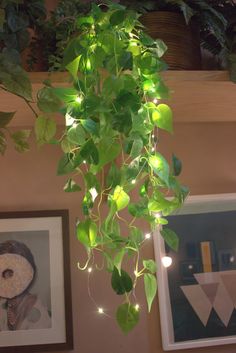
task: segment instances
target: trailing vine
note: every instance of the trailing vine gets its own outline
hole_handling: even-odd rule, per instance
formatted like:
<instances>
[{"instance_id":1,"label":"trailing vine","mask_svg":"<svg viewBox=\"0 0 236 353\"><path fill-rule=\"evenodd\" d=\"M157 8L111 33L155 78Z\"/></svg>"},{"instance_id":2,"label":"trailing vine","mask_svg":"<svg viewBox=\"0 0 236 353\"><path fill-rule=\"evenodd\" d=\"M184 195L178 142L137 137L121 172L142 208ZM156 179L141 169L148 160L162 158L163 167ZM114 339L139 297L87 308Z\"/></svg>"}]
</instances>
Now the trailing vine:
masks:
<instances>
[{"instance_id":1,"label":"trailing vine","mask_svg":"<svg viewBox=\"0 0 236 353\"><path fill-rule=\"evenodd\" d=\"M68 179L64 188L65 192L79 192L83 194L81 207L83 214L77 225L77 238L86 251L87 259L85 264L78 263L79 269L90 272L97 269L104 269L110 273L111 285L115 293L122 298L116 313L117 323L126 334L137 324L139 318L139 309L135 292L138 281L143 280L149 312L157 289L155 260L143 258L142 249L146 240L152 236L157 236L156 231L158 227L169 248L178 251L178 237L168 226L167 216L179 208L182 204L188 192L176 179L181 170L181 163L175 155L169 164L159 150L158 128L173 133L172 112L168 105L160 101L169 97L169 91L161 77L161 71L166 70L166 65L161 59L167 48L161 40L154 40L144 32L137 13L118 4L108 4L105 12L97 5L93 4L91 12L87 16L76 18L76 24L79 35L73 38L64 52L63 63L71 78L71 87L55 87L49 80L38 93L37 102L40 111L35 124L35 132L38 143L61 144L63 155L58 164L57 175L68 175ZM64 131L59 135L53 115L58 112L65 118ZM99 313L103 313L103 308L97 308ZM139 226L141 220L143 225L141 230Z\"/></svg>"}]
</instances>

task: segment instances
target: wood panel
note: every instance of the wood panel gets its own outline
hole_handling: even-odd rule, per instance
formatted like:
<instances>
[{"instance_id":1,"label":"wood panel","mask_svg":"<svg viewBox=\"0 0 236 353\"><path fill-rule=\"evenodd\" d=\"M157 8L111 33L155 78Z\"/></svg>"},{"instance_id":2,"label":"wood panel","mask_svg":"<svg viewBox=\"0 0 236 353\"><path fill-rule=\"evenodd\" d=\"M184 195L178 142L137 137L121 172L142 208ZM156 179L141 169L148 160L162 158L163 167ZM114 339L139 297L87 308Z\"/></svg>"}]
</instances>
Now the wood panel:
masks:
<instances>
[{"instance_id":1,"label":"wood panel","mask_svg":"<svg viewBox=\"0 0 236 353\"><path fill-rule=\"evenodd\" d=\"M236 85L229 81L228 72L220 71L168 71L162 75L171 90L171 98L169 103L173 109L176 123L182 123L187 122L191 123L202 122L231 122L236 121ZM34 116L23 100L19 98L4 92L0 92L0 109L4 111L18 111L12 124L15 126L29 126L33 124ZM54 85L61 86L68 84L69 79L67 73L29 73L33 87L34 98L38 90L42 87L42 83L46 78L50 77Z\"/></svg>"}]
</instances>

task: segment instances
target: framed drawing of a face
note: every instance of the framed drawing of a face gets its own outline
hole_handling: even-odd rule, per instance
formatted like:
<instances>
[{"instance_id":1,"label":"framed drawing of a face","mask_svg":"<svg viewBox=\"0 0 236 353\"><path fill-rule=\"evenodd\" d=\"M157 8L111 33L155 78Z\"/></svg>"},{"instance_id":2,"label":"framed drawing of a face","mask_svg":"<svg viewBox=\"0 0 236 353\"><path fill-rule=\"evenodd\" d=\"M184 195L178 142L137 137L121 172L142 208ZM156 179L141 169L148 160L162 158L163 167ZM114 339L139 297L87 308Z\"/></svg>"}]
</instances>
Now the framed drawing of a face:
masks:
<instances>
[{"instance_id":1,"label":"framed drawing of a face","mask_svg":"<svg viewBox=\"0 0 236 353\"><path fill-rule=\"evenodd\" d=\"M0 352L29 352L68 349L72 348L72 330L70 280L68 214L66 210L52 211L0 212Z\"/></svg>"},{"instance_id":2,"label":"framed drawing of a face","mask_svg":"<svg viewBox=\"0 0 236 353\"><path fill-rule=\"evenodd\" d=\"M168 226L178 234L180 243L178 252L171 251L165 244L158 231L154 239L155 254L158 265L158 273L157 271L163 347L166 350L173 350L198 347L219 345L236 343L236 194L223 194L221 195L197 196L189 197L183 209L176 214L168 217ZM162 260L166 255L173 261L169 267L164 267Z\"/></svg>"}]
</instances>

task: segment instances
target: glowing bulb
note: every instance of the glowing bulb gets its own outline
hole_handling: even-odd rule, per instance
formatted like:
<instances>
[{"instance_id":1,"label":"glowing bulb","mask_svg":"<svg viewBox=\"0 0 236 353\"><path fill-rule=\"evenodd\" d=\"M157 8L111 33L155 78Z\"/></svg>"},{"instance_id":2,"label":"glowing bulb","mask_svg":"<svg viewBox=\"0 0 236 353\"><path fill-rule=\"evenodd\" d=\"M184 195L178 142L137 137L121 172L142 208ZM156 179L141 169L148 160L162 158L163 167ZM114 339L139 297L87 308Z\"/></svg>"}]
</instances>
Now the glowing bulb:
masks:
<instances>
[{"instance_id":1,"label":"glowing bulb","mask_svg":"<svg viewBox=\"0 0 236 353\"><path fill-rule=\"evenodd\" d=\"M136 182L136 180L134 178L131 182L131 184L135 184Z\"/></svg>"},{"instance_id":2,"label":"glowing bulb","mask_svg":"<svg viewBox=\"0 0 236 353\"><path fill-rule=\"evenodd\" d=\"M91 188L89 191L91 195L92 199L93 203L94 201L98 195L97 190L95 188Z\"/></svg>"},{"instance_id":3,"label":"glowing bulb","mask_svg":"<svg viewBox=\"0 0 236 353\"><path fill-rule=\"evenodd\" d=\"M172 258L169 256L164 256L164 258L163 256L161 260L163 265L166 269L167 268L170 267L172 263Z\"/></svg>"},{"instance_id":4,"label":"glowing bulb","mask_svg":"<svg viewBox=\"0 0 236 353\"><path fill-rule=\"evenodd\" d=\"M151 137L154 139L155 137L155 135L153 133Z\"/></svg>"},{"instance_id":5,"label":"glowing bulb","mask_svg":"<svg viewBox=\"0 0 236 353\"><path fill-rule=\"evenodd\" d=\"M157 213L154 215L156 219L157 219L161 218L161 214L159 213Z\"/></svg>"},{"instance_id":6,"label":"glowing bulb","mask_svg":"<svg viewBox=\"0 0 236 353\"><path fill-rule=\"evenodd\" d=\"M158 103L158 99L156 98L154 98L153 101L154 104L157 104Z\"/></svg>"},{"instance_id":7,"label":"glowing bulb","mask_svg":"<svg viewBox=\"0 0 236 353\"><path fill-rule=\"evenodd\" d=\"M146 233L148 234L145 234L145 239L150 239L151 238L151 234L150 233Z\"/></svg>"},{"instance_id":8,"label":"glowing bulb","mask_svg":"<svg viewBox=\"0 0 236 353\"><path fill-rule=\"evenodd\" d=\"M85 161L84 159L83 164L86 164L86 160Z\"/></svg>"},{"instance_id":9,"label":"glowing bulb","mask_svg":"<svg viewBox=\"0 0 236 353\"><path fill-rule=\"evenodd\" d=\"M139 304L136 304L135 307L136 311L139 311L140 307Z\"/></svg>"},{"instance_id":10,"label":"glowing bulb","mask_svg":"<svg viewBox=\"0 0 236 353\"><path fill-rule=\"evenodd\" d=\"M232 255L229 260L232 264L233 263L235 259L234 255L233 257Z\"/></svg>"},{"instance_id":11,"label":"glowing bulb","mask_svg":"<svg viewBox=\"0 0 236 353\"><path fill-rule=\"evenodd\" d=\"M89 274L90 273L92 272L92 268L90 266L88 269Z\"/></svg>"},{"instance_id":12,"label":"glowing bulb","mask_svg":"<svg viewBox=\"0 0 236 353\"><path fill-rule=\"evenodd\" d=\"M151 151L154 152L155 151L155 147L152 147Z\"/></svg>"},{"instance_id":13,"label":"glowing bulb","mask_svg":"<svg viewBox=\"0 0 236 353\"><path fill-rule=\"evenodd\" d=\"M72 116L71 117L69 113L66 113L65 120L66 118L66 126L70 126L74 124L73 123L75 122L75 120Z\"/></svg>"},{"instance_id":14,"label":"glowing bulb","mask_svg":"<svg viewBox=\"0 0 236 353\"><path fill-rule=\"evenodd\" d=\"M190 270L194 269L193 268L193 265L189 265L188 268Z\"/></svg>"},{"instance_id":15,"label":"glowing bulb","mask_svg":"<svg viewBox=\"0 0 236 353\"><path fill-rule=\"evenodd\" d=\"M77 96L75 100L77 103L81 104L81 103L83 99L81 96Z\"/></svg>"},{"instance_id":16,"label":"glowing bulb","mask_svg":"<svg viewBox=\"0 0 236 353\"><path fill-rule=\"evenodd\" d=\"M100 307L98 309L98 313L100 314L104 314L104 309Z\"/></svg>"}]
</instances>

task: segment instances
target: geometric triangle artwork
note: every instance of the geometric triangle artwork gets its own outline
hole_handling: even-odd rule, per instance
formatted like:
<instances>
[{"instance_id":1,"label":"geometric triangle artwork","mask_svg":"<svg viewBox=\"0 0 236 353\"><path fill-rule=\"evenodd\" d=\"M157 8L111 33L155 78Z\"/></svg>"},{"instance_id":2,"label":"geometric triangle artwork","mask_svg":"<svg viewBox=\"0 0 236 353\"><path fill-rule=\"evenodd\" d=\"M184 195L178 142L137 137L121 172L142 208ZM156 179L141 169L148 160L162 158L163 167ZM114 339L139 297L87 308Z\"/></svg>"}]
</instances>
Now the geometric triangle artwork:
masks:
<instances>
[{"instance_id":1,"label":"geometric triangle artwork","mask_svg":"<svg viewBox=\"0 0 236 353\"><path fill-rule=\"evenodd\" d=\"M204 292L212 304L213 304L214 301L216 296L217 291L219 284L220 283L208 283L210 284L205 284L201 285L202 288Z\"/></svg>"},{"instance_id":2,"label":"geometric triangle artwork","mask_svg":"<svg viewBox=\"0 0 236 353\"><path fill-rule=\"evenodd\" d=\"M236 275L234 274L229 273L225 271L225 272L221 273L221 280L223 283L234 305L235 308L236 306Z\"/></svg>"},{"instance_id":3,"label":"geometric triangle artwork","mask_svg":"<svg viewBox=\"0 0 236 353\"><path fill-rule=\"evenodd\" d=\"M182 286L180 287L195 312L203 324L206 326L212 309L214 308L218 316L224 325L227 327L233 312L234 308L236 309L236 270L232 270L228 271L209 272L193 274L195 278L199 284L193 285Z\"/></svg>"},{"instance_id":4,"label":"geometric triangle artwork","mask_svg":"<svg viewBox=\"0 0 236 353\"><path fill-rule=\"evenodd\" d=\"M180 287L182 290L185 296L189 302L195 312L203 324L205 326L206 326L212 309L212 304L207 296L199 284L195 284L197 285L192 285L182 286Z\"/></svg>"},{"instance_id":5,"label":"geometric triangle artwork","mask_svg":"<svg viewBox=\"0 0 236 353\"><path fill-rule=\"evenodd\" d=\"M229 295L223 283L220 283L217 292L213 305L213 307L224 325L227 327L234 309L234 305L232 300Z\"/></svg>"}]
</instances>

